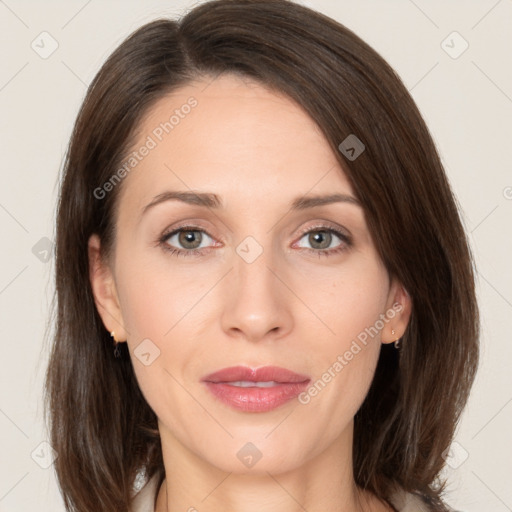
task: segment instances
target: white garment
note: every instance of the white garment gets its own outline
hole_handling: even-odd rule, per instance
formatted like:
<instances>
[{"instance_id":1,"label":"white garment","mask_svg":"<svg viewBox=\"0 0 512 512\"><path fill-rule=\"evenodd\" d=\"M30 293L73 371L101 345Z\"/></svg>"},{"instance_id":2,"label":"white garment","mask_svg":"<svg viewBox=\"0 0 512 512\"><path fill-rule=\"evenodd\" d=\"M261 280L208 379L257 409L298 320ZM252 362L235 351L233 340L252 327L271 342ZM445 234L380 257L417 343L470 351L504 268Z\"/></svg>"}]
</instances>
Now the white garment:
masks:
<instances>
[{"instance_id":1,"label":"white garment","mask_svg":"<svg viewBox=\"0 0 512 512\"><path fill-rule=\"evenodd\" d=\"M154 475L147 484L143 486L133 499L131 512L154 512L154 501L157 491L157 475ZM396 494L393 498L393 504L399 512L430 512L426 505L421 502L419 498L409 493Z\"/></svg>"}]
</instances>

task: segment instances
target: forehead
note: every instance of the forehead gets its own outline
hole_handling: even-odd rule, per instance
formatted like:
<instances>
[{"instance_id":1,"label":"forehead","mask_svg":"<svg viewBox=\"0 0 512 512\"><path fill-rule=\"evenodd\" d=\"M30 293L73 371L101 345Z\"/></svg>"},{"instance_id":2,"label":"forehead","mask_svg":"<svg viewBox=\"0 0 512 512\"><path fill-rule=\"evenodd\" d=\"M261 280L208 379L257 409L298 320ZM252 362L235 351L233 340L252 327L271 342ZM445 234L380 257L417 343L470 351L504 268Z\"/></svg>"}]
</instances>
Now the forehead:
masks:
<instances>
[{"instance_id":1,"label":"forehead","mask_svg":"<svg viewBox=\"0 0 512 512\"><path fill-rule=\"evenodd\" d=\"M210 78L195 81L162 98L147 112L138 129L138 136L132 150L137 151L144 146L151 147L124 179L122 196L132 204L141 205L166 189L209 191L226 198L226 205L249 207L249 203L260 205L282 199L283 204L292 198L302 194L336 192L351 193L351 188L336 158L318 126L299 105L285 95L275 92L256 82L233 75L225 75L214 79Z\"/></svg>"}]
</instances>

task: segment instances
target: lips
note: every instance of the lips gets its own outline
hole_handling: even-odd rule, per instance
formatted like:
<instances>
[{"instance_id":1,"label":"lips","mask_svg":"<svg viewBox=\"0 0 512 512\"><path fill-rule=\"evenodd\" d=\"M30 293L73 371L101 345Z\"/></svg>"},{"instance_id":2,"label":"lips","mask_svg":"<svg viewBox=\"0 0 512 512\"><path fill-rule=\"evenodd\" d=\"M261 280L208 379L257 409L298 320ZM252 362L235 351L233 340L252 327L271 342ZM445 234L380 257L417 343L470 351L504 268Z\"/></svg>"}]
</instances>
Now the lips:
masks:
<instances>
[{"instance_id":1,"label":"lips","mask_svg":"<svg viewBox=\"0 0 512 512\"><path fill-rule=\"evenodd\" d=\"M287 369L273 366L267 366L255 369L244 366L237 366L223 369L208 375L202 379L207 388L217 399L233 408L246 412L265 412L276 408L298 396L307 386L310 381L308 376L299 374Z\"/></svg>"},{"instance_id":2,"label":"lips","mask_svg":"<svg viewBox=\"0 0 512 512\"><path fill-rule=\"evenodd\" d=\"M310 380L307 376L298 374L292 371L282 368L274 366L267 366L255 369L244 366L237 366L222 369L203 378L202 381L217 383L224 383L241 381L260 382L264 382L273 381L279 383L298 383Z\"/></svg>"}]
</instances>

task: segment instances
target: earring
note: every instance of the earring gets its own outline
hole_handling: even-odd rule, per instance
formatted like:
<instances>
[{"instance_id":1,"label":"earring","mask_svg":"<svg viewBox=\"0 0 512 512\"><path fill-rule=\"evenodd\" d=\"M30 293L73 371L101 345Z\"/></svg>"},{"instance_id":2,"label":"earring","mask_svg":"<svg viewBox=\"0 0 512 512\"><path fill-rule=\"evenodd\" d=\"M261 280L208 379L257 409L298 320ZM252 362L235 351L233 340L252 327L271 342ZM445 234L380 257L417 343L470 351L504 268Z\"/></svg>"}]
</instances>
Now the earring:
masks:
<instances>
[{"instance_id":1,"label":"earring","mask_svg":"<svg viewBox=\"0 0 512 512\"><path fill-rule=\"evenodd\" d=\"M114 357L116 358L120 358L121 356L120 350L119 350L118 346L119 342L117 340L115 336L115 331L111 331L111 333L110 334L113 339L115 343L114 350Z\"/></svg>"},{"instance_id":2,"label":"earring","mask_svg":"<svg viewBox=\"0 0 512 512\"><path fill-rule=\"evenodd\" d=\"M400 338L398 338L394 341L394 345L396 349L399 349L400 347ZM395 332L392 328L391 333L393 335L395 335Z\"/></svg>"}]
</instances>

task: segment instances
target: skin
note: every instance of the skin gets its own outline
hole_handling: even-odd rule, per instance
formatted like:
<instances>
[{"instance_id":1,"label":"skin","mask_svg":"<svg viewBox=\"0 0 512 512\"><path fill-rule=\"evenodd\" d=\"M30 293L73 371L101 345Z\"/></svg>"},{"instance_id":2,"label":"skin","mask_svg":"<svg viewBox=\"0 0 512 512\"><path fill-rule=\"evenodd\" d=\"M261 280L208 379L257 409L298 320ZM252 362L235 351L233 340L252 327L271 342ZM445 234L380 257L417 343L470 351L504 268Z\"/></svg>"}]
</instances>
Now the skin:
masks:
<instances>
[{"instance_id":1,"label":"skin","mask_svg":"<svg viewBox=\"0 0 512 512\"><path fill-rule=\"evenodd\" d=\"M373 377L381 345L402 336L410 316L410 298L399 282L391 281L370 237L362 207L345 201L292 212L289 203L298 196L338 193L354 196L353 190L323 135L309 116L291 100L244 78L227 75L193 82L160 100L144 117L134 149L141 146L157 125L193 96L199 103L124 179L118 205L117 234L114 256L109 262L100 259L100 241L95 234L89 240L91 282L98 310L108 331L115 331L117 340L127 341L139 386L158 418L167 477L158 493L157 512L185 510L256 512L391 510L389 506L355 486L352 469L353 418L364 399ZM240 412L220 402L199 381L209 373L232 365L280 366L308 376L315 382L351 345L353 339L399 302L403 308L307 405L294 400L266 413ZM212 192L220 196L225 206L216 210L175 201L162 202L141 215L142 209L166 190ZM146 367L133 352L148 337L161 354ZM264 251L250 264L235 249L250 235ZM252 442L263 456L251 469L243 465L236 454L248 442ZM158 245L158 240L165 230L182 224L195 226L192 238L177 234ZM200 256L177 257L162 249L165 244L188 252L195 242ZM327 228L341 229L353 238L350 246L335 234L325 234ZM341 252L318 256L319 249L334 250L343 247ZM324 242L317 236L324 230Z\"/></svg>"}]
</instances>

